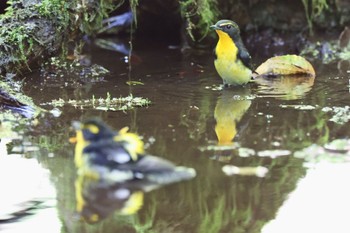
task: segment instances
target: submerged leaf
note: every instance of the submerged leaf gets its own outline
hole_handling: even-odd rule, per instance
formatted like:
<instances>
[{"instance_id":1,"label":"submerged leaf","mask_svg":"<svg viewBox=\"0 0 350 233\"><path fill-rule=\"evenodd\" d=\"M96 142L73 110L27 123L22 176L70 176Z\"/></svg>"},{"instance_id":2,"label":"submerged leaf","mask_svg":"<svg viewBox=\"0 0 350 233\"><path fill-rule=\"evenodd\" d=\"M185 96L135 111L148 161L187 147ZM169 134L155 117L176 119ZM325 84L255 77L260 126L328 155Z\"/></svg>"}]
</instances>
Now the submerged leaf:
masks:
<instances>
[{"instance_id":1,"label":"submerged leaf","mask_svg":"<svg viewBox=\"0 0 350 233\"><path fill-rule=\"evenodd\" d=\"M293 75L305 75L314 77L315 76L315 72L313 66L304 58L300 56L296 55L282 55L284 56L279 56L273 57L269 59L263 63L257 68L255 72L259 75L266 76Z\"/></svg>"}]
</instances>

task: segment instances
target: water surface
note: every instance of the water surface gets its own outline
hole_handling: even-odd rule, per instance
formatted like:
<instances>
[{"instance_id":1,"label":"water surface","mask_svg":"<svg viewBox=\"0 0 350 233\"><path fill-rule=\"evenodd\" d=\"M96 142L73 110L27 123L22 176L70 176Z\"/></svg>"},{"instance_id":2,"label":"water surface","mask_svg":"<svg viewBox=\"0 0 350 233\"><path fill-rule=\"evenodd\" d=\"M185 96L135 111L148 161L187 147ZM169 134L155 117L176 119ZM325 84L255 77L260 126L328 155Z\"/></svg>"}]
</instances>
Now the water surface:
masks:
<instances>
[{"instance_id":1,"label":"water surface","mask_svg":"<svg viewBox=\"0 0 350 233\"><path fill-rule=\"evenodd\" d=\"M350 129L347 123L341 124L330 121L334 113L322 111L324 107L346 107L350 101L349 86L349 74L338 70L336 64L323 65L312 61L318 76L313 80L281 80L274 82L268 79L265 86L252 83L240 88L221 88L221 80L214 70L212 52L188 51L184 53L177 49L170 49L165 46L135 46L131 62L125 62L125 55L114 51L91 46L89 53L92 62L103 66L110 70L111 74L93 82L85 80L72 81L68 76L53 78L34 72L26 76L23 91L38 105L60 98L65 100L74 99L105 98L108 92L113 97L132 95L148 98L152 103L147 107L123 111L105 111L69 106L57 107L63 112L58 118L48 113L39 119L40 123L25 130L23 139L15 140L10 144L19 145L28 142L39 149L26 153L38 160L41 166L50 172L49 180L56 193L38 198L41 204L50 199L54 204L37 206L31 209L31 214L0 224L0 230L8 231L20 229L22 224L38 219L39 223L30 225L27 230L39 232L49 232L39 228L45 224L50 224L50 232L203 232L302 232L315 224L322 227L316 232L332 232L335 223L342 227L336 232L348 232L350 227L341 216L345 217L343 210L350 207L348 196L338 194L350 193L345 178L350 176L349 163L334 164L326 161L326 169L316 162L310 164L301 158L297 158L292 154L313 144L322 145L335 139L348 137ZM90 117L99 117L116 129L129 126L131 131L139 133L146 143L148 153L168 159L179 165L196 168L197 175L194 179L165 186L143 194L141 199L134 187L108 187L89 183L85 191L93 196L95 192L123 193L126 189L137 195L132 196L143 204L130 215L123 213L125 202L115 203L95 203L95 207L101 211L98 218L92 217L84 221L76 210L76 172L73 162L74 146L68 142L71 121L85 119ZM252 174L227 176L221 169L225 165L254 168L261 165L269 170L263 178ZM303 202L307 207L308 221L299 217L304 207ZM138 85L127 85L127 81L139 81ZM43 218L42 211L53 213ZM324 213L319 221L319 212ZM49 110L54 107L41 106Z\"/></svg>"}]
</instances>

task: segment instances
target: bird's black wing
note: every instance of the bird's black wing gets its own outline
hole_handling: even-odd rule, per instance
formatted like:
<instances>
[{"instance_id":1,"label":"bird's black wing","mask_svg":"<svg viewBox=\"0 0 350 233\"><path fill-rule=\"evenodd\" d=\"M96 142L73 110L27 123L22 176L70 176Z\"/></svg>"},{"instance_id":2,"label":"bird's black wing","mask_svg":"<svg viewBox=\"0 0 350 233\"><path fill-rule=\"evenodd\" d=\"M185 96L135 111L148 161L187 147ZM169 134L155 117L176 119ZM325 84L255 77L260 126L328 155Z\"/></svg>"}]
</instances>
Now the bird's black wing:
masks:
<instances>
[{"instance_id":1,"label":"bird's black wing","mask_svg":"<svg viewBox=\"0 0 350 233\"><path fill-rule=\"evenodd\" d=\"M238 56L240 60L241 60L243 64L251 70L253 71L254 70L252 66L251 60L251 56L250 55L246 48L245 48L243 44L239 47L239 49Z\"/></svg>"},{"instance_id":2,"label":"bird's black wing","mask_svg":"<svg viewBox=\"0 0 350 233\"><path fill-rule=\"evenodd\" d=\"M144 156L140 156L140 159L136 162L134 167L133 170L141 172L159 172L172 171L174 170L176 166L171 162L163 158L150 155L146 155Z\"/></svg>"},{"instance_id":3,"label":"bird's black wing","mask_svg":"<svg viewBox=\"0 0 350 233\"><path fill-rule=\"evenodd\" d=\"M113 169L122 164L128 163L132 160L130 155L121 144L116 142L112 140L103 140L99 142L95 142L91 144L84 148L83 153L88 156L90 164L92 165L108 167L108 168Z\"/></svg>"}]
</instances>

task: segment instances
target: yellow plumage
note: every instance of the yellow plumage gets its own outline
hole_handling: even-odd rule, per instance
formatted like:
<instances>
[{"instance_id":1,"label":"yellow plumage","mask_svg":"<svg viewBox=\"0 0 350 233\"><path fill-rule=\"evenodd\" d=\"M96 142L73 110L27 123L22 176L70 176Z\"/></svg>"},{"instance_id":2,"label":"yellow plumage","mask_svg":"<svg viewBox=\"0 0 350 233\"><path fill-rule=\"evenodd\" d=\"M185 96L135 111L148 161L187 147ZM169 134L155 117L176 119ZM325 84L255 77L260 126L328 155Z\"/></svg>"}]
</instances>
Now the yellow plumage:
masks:
<instances>
[{"instance_id":1,"label":"yellow plumage","mask_svg":"<svg viewBox=\"0 0 350 233\"><path fill-rule=\"evenodd\" d=\"M182 179L192 179L195 175L195 170L191 168L181 167L177 167L170 161L154 156L145 154L144 144L138 134L128 132L128 128L126 127L117 132L113 130L103 122L97 119L92 119L82 123L78 122L74 122L73 126L76 131L76 137L69 140L76 143L75 152L75 164L78 171L78 175L86 177L95 180L106 180L116 182L123 182L129 180L148 180L155 183L165 184L175 182Z\"/></svg>"},{"instance_id":2,"label":"yellow plumage","mask_svg":"<svg viewBox=\"0 0 350 233\"><path fill-rule=\"evenodd\" d=\"M143 142L137 134L128 132L129 128L127 127L125 127L120 130L118 135L114 137L114 140L118 142L124 142L125 144L125 148L129 153L133 161L136 161L138 158L138 154L144 154L144 144Z\"/></svg>"},{"instance_id":3,"label":"yellow plumage","mask_svg":"<svg viewBox=\"0 0 350 233\"><path fill-rule=\"evenodd\" d=\"M218 145L228 145L232 143L234 138L237 133L236 124L240 121L242 117L249 108L251 104L250 100L245 99L247 94L242 90L235 90L235 93L229 92L223 92L222 96L218 100L214 112L214 116L216 120L215 130L218 140ZM238 95L242 98L240 99L233 99L234 94Z\"/></svg>"},{"instance_id":4,"label":"yellow plumage","mask_svg":"<svg viewBox=\"0 0 350 233\"><path fill-rule=\"evenodd\" d=\"M223 32L219 30L215 30L219 36L219 40L215 50L217 58L214 62L215 67L218 73L223 80L225 84L232 85L242 85L248 83L252 75L252 71L245 66L240 59L237 59L238 49L236 45L227 33Z\"/></svg>"},{"instance_id":5,"label":"yellow plumage","mask_svg":"<svg viewBox=\"0 0 350 233\"><path fill-rule=\"evenodd\" d=\"M210 28L214 29L218 35L219 39L215 49L216 58L214 62L215 67L219 75L223 80L224 85L231 85L235 86L239 85L243 85L249 82L252 76L251 64L250 63L251 58L242 41L240 35L240 31L238 25L234 22L230 20L219 20L216 24L211 26Z\"/></svg>"},{"instance_id":6,"label":"yellow plumage","mask_svg":"<svg viewBox=\"0 0 350 233\"><path fill-rule=\"evenodd\" d=\"M77 168L82 167L84 162L83 161L82 154L83 156L83 150L89 143L88 141L84 140L84 138L81 130L78 130L76 133L76 137L75 139L76 143L75 150L75 154L74 161Z\"/></svg>"}]
</instances>

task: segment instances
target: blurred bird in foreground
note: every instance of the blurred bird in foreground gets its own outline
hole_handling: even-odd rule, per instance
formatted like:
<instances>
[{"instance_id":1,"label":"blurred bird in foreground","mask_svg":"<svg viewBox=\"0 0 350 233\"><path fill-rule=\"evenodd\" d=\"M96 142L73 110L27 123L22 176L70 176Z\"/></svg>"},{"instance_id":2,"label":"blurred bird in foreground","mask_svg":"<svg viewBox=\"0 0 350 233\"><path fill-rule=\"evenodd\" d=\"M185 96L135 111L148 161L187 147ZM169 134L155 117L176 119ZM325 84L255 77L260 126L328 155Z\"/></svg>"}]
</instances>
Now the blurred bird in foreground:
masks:
<instances>
[{"instance_id":1,"label":"blurred bird in foreground","mask_svg":"<svg viewBox=\"0 0 350 233\"><path fill-rule=\"evenodd\" d=\"M146 154L144 150L144 144L137 134L128 132L128 128L123 128L118 132L113 130L103 122L97 119L92 119L82 123L74 122L73 125L76 131L76 138L71 142L76 142L75 153L75 162L79 175L83 175L97 180L100 179L109 180L115 182L122 182L130 180L145 180L159 184L167 184L179 181L193 178L196 174L195 170L192 168L177 166L171 162L162 158Z\"/></svg>"}]
</instances>

